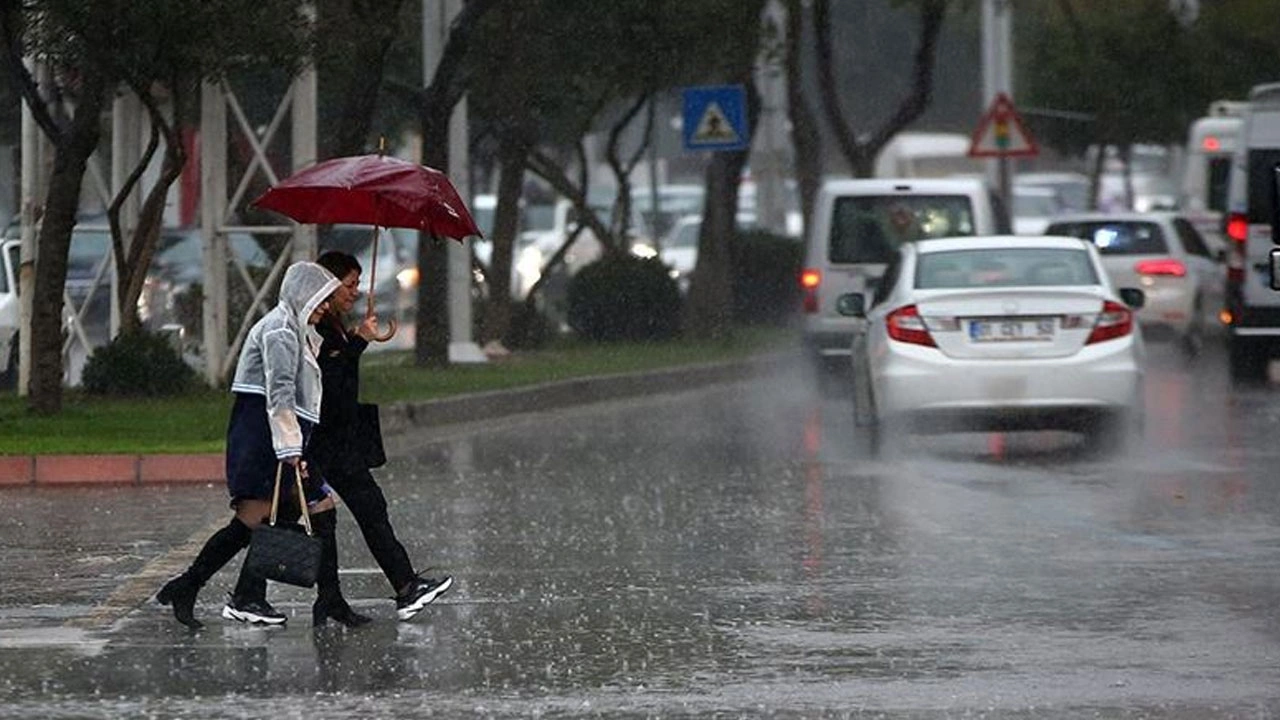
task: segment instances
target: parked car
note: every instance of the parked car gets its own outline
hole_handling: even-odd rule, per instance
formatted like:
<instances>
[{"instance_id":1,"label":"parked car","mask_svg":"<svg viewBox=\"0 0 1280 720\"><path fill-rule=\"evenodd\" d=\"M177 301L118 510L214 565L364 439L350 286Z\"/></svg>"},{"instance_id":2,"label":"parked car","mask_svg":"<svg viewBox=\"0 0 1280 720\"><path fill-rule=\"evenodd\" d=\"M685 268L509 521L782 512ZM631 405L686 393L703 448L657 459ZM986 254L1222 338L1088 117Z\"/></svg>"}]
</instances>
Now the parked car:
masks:
<instances>
[{"instance_id":1,"label":"parked car","mask_svg":"<svg viewBox=\"0 0 1280 720\"><path fill-rule=\"evenodd\" d=\"M1075 237L1092 242L1101 254L1104 267L1115 286L1142 288L1147 300L1137 316L1140 326L1149 340L1176 341L1192 356L1201 349L1206 329L1212 326L1222 305L1225 269L1213 256L1202 236L1186 216L1173 213L1094 213L1068 215L1057 218L1046 228L1046 234Z\"/></svg>"},{"instance_id":2,"label":"parked car","mask_svg":"<svg viewBox=\"0 0 1280 720\"><path fill-rule=\"evenodd\" d=\"M914 179L884 179L828 180L821 186L807 233L805 258L800 278L802 293L803 336L806 349L820 367L825 367L827 360L847 358L854 327L853 319L838 313L836 299L849 292L870 293L900 246L919 240L940 237L1002 234L1010 232L1008 213L994 192L980 178Z\"/></svg>"},{"instance_id":3,"label":"parked car","mask_svg":"<svg viewBox=\"0 0 1280 720\"><path fill-rule=\"evenodd\" d=\"M168 325L182 325L188 332L191 319L184 317L178 306L183 296L192 291L194 286L204 284L203 236L199 228L181 229L166 228L162 230L138 303L139 316L145 325L155 330ZM227 237L228 248L246 268L265 270L271 266L272 259L252 235L245 233L229 233Z\"/></svg>"},{"instance_id":4,"label":"parked car","mask_svg":"<svg viewBox=\"0 0 1280 720\"><path fill-rule=\"evenodd\" d=\"M926 240L901 246L875 293L857 292L841 294L838 310L857 325L851 344L855 425L872 452L901 432L991 431L1058 429L1083 433L1091 446L1109 450L1123 445L1142 421L1143 342L1135 331L1133 307L1142 305L1143 292L1136 288L1114 291L1095 246L1079 239L1059 237L985 236Z\"/></svg>"},{"instance_id":5,"label":"parked car","mask_svg":"<svg viewBox=\"0 0 1280 720\"><path fill-rule=\"evenodd\" d=\"M20 258L20 243L17 239L0 241L0 388L8 389L14 387L17 379L18 361L18 333L20 325L18 290L18 277Z\"/></svg>"}]
</instances>

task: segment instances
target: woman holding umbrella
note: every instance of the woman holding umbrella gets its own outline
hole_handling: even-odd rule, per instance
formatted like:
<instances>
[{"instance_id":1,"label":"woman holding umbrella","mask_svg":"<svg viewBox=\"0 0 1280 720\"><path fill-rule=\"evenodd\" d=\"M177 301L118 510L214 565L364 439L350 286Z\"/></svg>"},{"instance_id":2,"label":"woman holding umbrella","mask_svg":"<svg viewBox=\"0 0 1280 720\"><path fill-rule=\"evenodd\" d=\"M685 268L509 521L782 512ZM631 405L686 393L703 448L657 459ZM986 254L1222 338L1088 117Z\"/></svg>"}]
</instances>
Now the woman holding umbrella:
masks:
<instances>
[{"instance_id":1,"label":"woman holding umbrella","mask_svg":"<svg viewBox=\"0 0 1280 720\"><path fill-rule=\"evenodd\" d=\"M417 574L389 519L387 502L365 459L358 433L359 361L369 342L378 337L377 318L370 311L359 325L348 329L344 322L359 296L361 266L353 256L336 250L323 253L316 261L341 281L317 330L323 339L319 359L324 389L320 422L306 455L342 499L356 520L369 548L396 594L397 616L408 621L452 586L452 577L428 578ZM318 598L313 610L313 621L320 626L329 618L350 626L368 618L351 610L338 589L336 558L332 566L322 563Z\"/></svg>"}]
</instances>

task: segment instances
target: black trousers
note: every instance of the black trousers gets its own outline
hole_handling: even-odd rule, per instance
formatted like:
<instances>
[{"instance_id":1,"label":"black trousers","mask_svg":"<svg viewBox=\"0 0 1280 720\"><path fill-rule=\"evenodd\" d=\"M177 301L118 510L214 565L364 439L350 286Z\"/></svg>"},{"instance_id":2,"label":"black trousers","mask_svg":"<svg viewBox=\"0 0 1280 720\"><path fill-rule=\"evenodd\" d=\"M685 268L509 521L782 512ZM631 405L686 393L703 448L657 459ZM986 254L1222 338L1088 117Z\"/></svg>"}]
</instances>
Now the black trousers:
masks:
<instances>
[{"instance_id":1,"label":"black trousers","mask_svg":"<svg viewBox=\"0 0 1280 720\"><path fill-rule=\"evenodd\" d=\"M340 497L357 523L371 553L390 583L394 592L399 593L407 586L416 581L416 574L405 548L398 539L389 519L387 502L382 491L368 470L352 473L331 471L322 467L323 478Z\"/></svg>"}]
</instances>

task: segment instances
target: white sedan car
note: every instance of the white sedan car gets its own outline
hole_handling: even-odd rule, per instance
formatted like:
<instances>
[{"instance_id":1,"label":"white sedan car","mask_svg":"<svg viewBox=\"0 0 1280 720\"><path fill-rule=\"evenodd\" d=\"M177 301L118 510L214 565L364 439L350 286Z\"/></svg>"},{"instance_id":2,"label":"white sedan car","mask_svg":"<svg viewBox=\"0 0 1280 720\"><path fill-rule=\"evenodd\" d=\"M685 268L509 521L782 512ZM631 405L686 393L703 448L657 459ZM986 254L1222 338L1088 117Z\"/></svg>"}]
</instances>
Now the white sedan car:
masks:
<instances>
[{"instance_id":1,"label":"white sedan car","mask_svg":"<svg viewBox=\"0 0 1280 720\"><path fill-rule=\"evenodd\" d=\"M1216 260L1202 235L1188 218L1174 213L1156 212L1152 213L1094 213L1065 215L1054 218L1045 232L1049 234L1076 237L1090 241L1097 246L1107 273L1115 285L1139 287L1145 294L1145 304L1136 317L1147 339L1157 341L1176 341L1188 355L1195 355L1202 346L1206 329L1213 326L1216 314L1222 306L1226 278L1224 266Z\"/></svg>"},{"instance_id":2,"label":"white sedan car","mask_svg":"<svg viewBox=\"0 0 1280 720\"><path fill-rule=\"evenodd\" d=\"M852 346L855 417L859 436L877 453L889 429L927 432L1061 429L1085 434L1088 446L1105 451L1121 449L1142 426L1143 342L1135 330L1134 307L1141 307L1144 293L1137 289L1113 290L1094 245L1069 237L988 236L926 240L903 245L872 298L856 293L843 295L838 304L841 313L859 319Z\"/></svg>"}]
</instances>

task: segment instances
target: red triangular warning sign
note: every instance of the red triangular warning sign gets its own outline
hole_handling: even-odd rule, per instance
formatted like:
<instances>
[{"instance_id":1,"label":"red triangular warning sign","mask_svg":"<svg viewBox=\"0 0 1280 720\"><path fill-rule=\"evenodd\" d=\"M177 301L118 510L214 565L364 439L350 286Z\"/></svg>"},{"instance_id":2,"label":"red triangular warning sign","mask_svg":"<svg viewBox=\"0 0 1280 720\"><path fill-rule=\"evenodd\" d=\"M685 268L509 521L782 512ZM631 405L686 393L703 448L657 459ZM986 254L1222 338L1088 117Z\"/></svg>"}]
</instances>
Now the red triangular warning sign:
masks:
<instances>
[{"instance_id":1,"label":"red triangular warning sign","mask_svg":"<svg viewBox=\"0 0 1280 720\"><path fill-rule=\"evenodd\" d=\"M1008 96L1003 93L998 93L981 119L973 135L968 155L972 157L1018 157L1038 155L1038 148L1023 124L1021 119Z\"/></svg>"}]
</instances>

